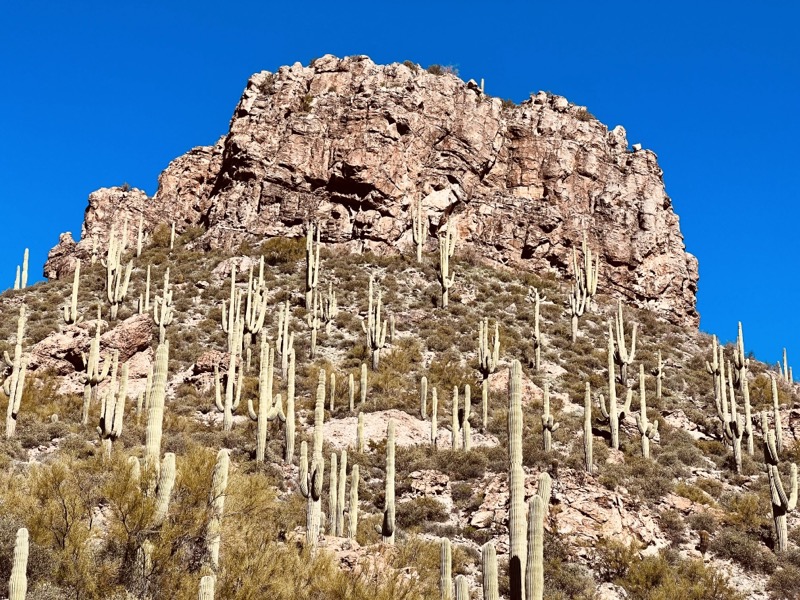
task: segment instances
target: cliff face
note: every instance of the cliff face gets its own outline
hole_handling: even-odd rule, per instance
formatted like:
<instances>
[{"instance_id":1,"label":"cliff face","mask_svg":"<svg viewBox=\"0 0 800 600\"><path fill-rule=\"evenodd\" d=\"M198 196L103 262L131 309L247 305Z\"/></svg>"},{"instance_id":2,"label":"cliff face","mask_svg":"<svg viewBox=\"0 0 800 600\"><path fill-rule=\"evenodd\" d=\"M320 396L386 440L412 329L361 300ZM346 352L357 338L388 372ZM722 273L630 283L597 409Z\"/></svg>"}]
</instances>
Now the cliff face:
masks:
<instances>
[{"instance_id":1,"label":"cliff face","mask_svg":"<svg viewBox=\"0 0 800 600\"><path fill-rule=\"evenodd\" d=\"M601 261L600 289L662 313L677 323L696 325L697 260L686 252L677 217L666 194L655 154L647 150L629 151L623 127L609 130L584 110L561 97L539 93L517 107L504 107L499 99L484 95L473 82L465 83L451 75L434 75L404 64L376 65L365 57L336 58L327 55L306 68L299 64L253 75L233 114L228 135L214 146L196 148L171 163L160 177L158 193L151 199L138 190L104 189L91 194L79 244L64 234L45 265L45 276L54 279L70 272L74 257L88 257L95 237L103 247L111 223L129 217L131 241L141 214L147 229L175 220L178 231L197 224L207 230L198 243L214 248L272 236L301 236L308 221L319 222L323 241L349 251L399 252L412 247L411 208L421 201L429 229L427 251L435 250L437 230L449 222L457 227L460 248L471 247L484 258L516 268L568 277L571 252L584 236Z\"/></svg>"}]
</instances>

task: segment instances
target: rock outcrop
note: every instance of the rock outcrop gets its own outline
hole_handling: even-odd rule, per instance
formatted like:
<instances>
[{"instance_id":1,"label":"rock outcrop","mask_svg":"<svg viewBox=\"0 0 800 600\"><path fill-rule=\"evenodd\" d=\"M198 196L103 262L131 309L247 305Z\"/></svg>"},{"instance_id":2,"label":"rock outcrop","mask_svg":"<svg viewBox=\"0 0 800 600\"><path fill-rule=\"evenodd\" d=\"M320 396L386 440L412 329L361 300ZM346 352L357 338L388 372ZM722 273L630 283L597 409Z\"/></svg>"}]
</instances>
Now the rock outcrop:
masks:
<instances>
[{"instance_id":1,"label":"rock outcrop","mask_svg":"<svg viewBox=\"0 0 800 600\"><path fill-rule=\"evenodd\" d=\"M327 55L304 67L300 64L252 75L234 112L228 135L213 146L196 148L171 163L160 177L158 191L152 199L139 190L103 189L91 194L79 244L66 235L52 251L44 270L49 279L69 274L75 257L88 256L95 237L103 248L111 222L129 217L132 242L140 214L148 229L173 219L179 232L198 224L206 231L196 243L209 247L230 247L246 239L253 241L272 236L302 236L308 221L319 222L323 241L345 251L406 252L413 243L411 209L421 201L428 231L427 252L435 249L437 232L448 222L457 228L460 249L514 268L569 276L572 249L585 237L602 262L600 289L664 314L674 322L696 326L697 261L688 254L654 152L629 147L622 126L610 131L581 107L570 104L565 98L540 92L518 106L509 106L450 74L433 75L410 63L378 66L362 55L340 59Z\"/></svg>"}]
</instances>

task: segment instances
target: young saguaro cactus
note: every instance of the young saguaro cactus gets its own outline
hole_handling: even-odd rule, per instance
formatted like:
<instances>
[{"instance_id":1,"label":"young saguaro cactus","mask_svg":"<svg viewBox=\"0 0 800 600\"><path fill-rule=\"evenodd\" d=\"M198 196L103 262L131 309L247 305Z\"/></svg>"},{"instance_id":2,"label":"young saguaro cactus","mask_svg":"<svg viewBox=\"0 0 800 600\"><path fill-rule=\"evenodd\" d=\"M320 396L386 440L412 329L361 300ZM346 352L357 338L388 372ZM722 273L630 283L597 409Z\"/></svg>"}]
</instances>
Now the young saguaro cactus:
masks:
<instances>
[{"instance_id":1,"label":"young saguaro cactus","mask_svg":"<svg viewBox=\"0 0 800 600\"><path fill-rule=\"evenodd\" d=\"M615 373L615 353L613 333L609 322L607 355L608 353L608 369L609 393L608 406L607 408L603 394L599 396L601 412L603 416L609 423L611 435L611 444L613 449L619 449L619 425L625 414L629 411L632 398L632 393L629 388L624 405L619 405L617 401Z\"/></svg>"},{"instance_id":2,"label":"young saguaro cactus","mask_svg":"<svg viewBox=\"0 0 800 600\"><path fill-rule=\"evenodd\" d=\"M3 383L3 391L8 398L8 402L6 426L6 438L12 438L15 433L17 418L20 408L27 371L28 359L23 356L22 345L25 328L27 322L25 305L21 303L19 314L13 360L6 351L4 354L4 361L11 370L10 374Z\"/></svg>"},{"instance_id":3,"label":"young saguaro cactus","mask_svg":"<svg viewBox=\"0 0 800 600\"><path fill-rule=\"evenodd\" d=\"M452 227L448 225L440 234L439 239L439 267L438 278L441 285L442 308L447 308L449 299L449 290L453 286L455 278L455 274L451 273L449 260L454 255L455 243L455 235Z\"/></svg>"},{"instance_id":4,"label":"young saguaro cactus","mask_svg":"<svg viewBox=\"0 0 800 600\"><path fill-rule=\"evenodd\" d=\"M423 420L427 419L427 405L428 385L428 381L426 376L422 376L420 383L420 413Z\"/></svg>"},{"instance_id":5,"label":"young saguaro cactus","mask_svg":"<svg viewBox=\"0 0 800 600\"><path fill-rule=\"evenodd\" d=\"M509 443L509 486L510 490L509 511L509 566L511 598L524 599L525 590L524 585L527 557L527 542L526 537L527 527L525 511L525 476L522 465L522 446L523 416L521 404L522 388L522 370L519 360L513 360L511 368L509 383L508 435Z\"/></svg>"},{"instance_id":6,"label":"young saguaro cactus","mask_svg":"<svg viewBox=\"0 0 800 600\"><path fill-rule=\"evenodd\" d=\"M138 314L144 314L149 313L151 304L150 303L151 272L151 265L148 265L146 271L145 288L144 293L140 295L138 303Z\"/></svg>"},{"instance_id":7,"label":"young saguaro cactus","mask_svg":"<svg viewBox=\"0 0 800 600\"><path fill-rule=\"evenodd\" d=\"M359 475L359 465L356 464L352 466L351 473L348 521L348 530L347 535L348 539L356 539L358 519L358 497Z\"/></svg>"},{"instance_id":8,"label":"young saguaro cactus","mask_svg":"<svg viewBox=\"0 0 800 600\"><path fill-rule=\"evenodd\" d=\"M469 589L468 581L465 575L458 574L455 579L455 600L471 600Z\"/></svg>"},{"instance_id":9,"label":"young saguaro cactus","mask_svg":"<svg viewBox=\"0 0 800 600\"><path fill-rule=\"evenodd\" d=\"M586 236L584 233L582 244L582 250L583 260L579 261L573 246L572 258L573 272L576 282L576 286L582 289L584 295L590 300L596 295L599 276L599 260L593 260L591 249L588 248Z\"/></svg>"},{"instance_id":10,"label":"young saguaro cactus","mask_svg":"<svg viewBox=\"0 0 800 600\"><path fill-rule=\"evenodd\" d=\"M453 585L452 578L452 547L449 539L443 537L440 541L440 594L441 600L452 600L452 589Z\"/></svg>"},{"instance_id":11,"label":"young saguaro cactus","mask_svg":"<svg viewBox=\"0 0 800 600\"><path fill-rule=\"evenodd\" d=\"M26 575L29 550L29 536L27 528L21 528L17 531L15 543L13 560L9 584L9 600L25 600L27 589L27 575Z\"/></svg>"},{"instance_id":12,"label":"young saguaro cactus","mask_svg":"<svg viewBox=\"0 0 800 600\"><path fill-rule=\"evenodd\" d=\"M431 419L430 440L433 447L437 448L438 432L438 395L437 388L433 387L431 391Z\"/></svg>"},{"instance_id":13,"label":"young saguaro cactus","mask_svg":"<svg viewBox=\"0 0 800 600\"><path fill-rule=\"evenodd\" d=\"M338 495L338 459L335 451L330 457L329 495L328 500L328 507L329 511L328 515L329 533L333 536L337 536Z\"/></svg>"},{"instance_id":14,"label":"young saguaro cactus","mask_svg":"<svg viewBox=\"0 0 800 600\"><path fill-rule=\"evenodd\" d=\"M560 423L555 422L553 417L550 413L550 403L549 382L545 381L543 393L543 412L542 416L543 436L543 446L545 451L548 452L551 450L552 442L552 434L560 427Z\"/></svg>"},{"instance_id":15,"label":"young saguaro cactus","mask_svg":"<svg viewBox=\"0 0 800 600\"><path fill-rule=\"evenodd\" d=\"M488 318L484 318L479 324L478 348L477 350L479 369L485 380L491 374L495 372L499 361L499 351L500 347L499 332L499 324L495 320L494 334L490 343Z\"/></svg>"},{"instance_id":16,"label":"young saguaro cactus","mask_svg":"<svg viewBox=\"0 0 800 600\"><path fill-rule=\"evenodd\" d=\"M373 303L373 286L374 276L370 274L369 285L369 290L368 313L366 321L362 320L362 328L367 337L367 346L372 352L372 370L378 370L380 357L380 351L385 345L387 323L385 319L381 320L382 294L380 289L378 290L376 303Z\"/></svg>"},{"instance_id":17,"label":"young saguaro cactus","mask_svg":"<svg viewBox=\"0 0 800 600\"><path fill-rule=\"evenodd\" d=\"M306 441L301 442L299 480L301 494L307 498L307 520L306 543L309 548L315 549L319 538L321 521L321 500L323 487L324 469L324 459L322 453L326 378L325 371L321 369L317 386L314 425L312 461L310 467L308 460L308 450Z\"/></svg>"},{"instance_id":18,"label":"young saguaro cactus","mask_svg":"<svg viewBox=\"0 0 800 600\"><path fill-rule=\"evenodd\" d=\"M458 387L454 385L452 405L451 434L451 443L453 451L461 448L461 435L459 413L459 406Z\"/></svg>"},{"instance_id":19,"label":"young saguaro cactus","mask_svg":"<svg viewBox=\"0 0 800 600\"><path fill-rule=\"evenodd\" d=\"M766 413L762 413L762 426L764 433L764 450L765 462L769 479L773 516L776 533L776 550L782 552L787 549L788 539L787 513L796 509L798 494L797 464L792 463L790 467L790 475L789 494L787 495L780 473L778 452L775 443L775 433L768 430Z\"/></svg>"},{"instance_id":20,"label":"young saguaro cactus","mask_svg":"<svg viewBox=\"0 0 800 600\"><path fill-rule=\"evenodd\" d=\"M387 428L386 456L385 498L384 502L383 519L381 526L376 526L377 533L381 534L383 543L388 544L394 544L396 528L395 527L395 427L394 420L390 419Z\"/></svg>"},{"instance_id":21,"label":"young saguaro cactus","mask_svg":"<svg viewBox=\"0 0 800 600\"><path fill-rule=\"evenodd\" d=\"M421 200L414 204L412 211L412 237L416 247L416 255L417 263L421 263L424 245L427 238L428 226L428 220L426 215L423 215L422 202Z\"/></svg>"},{"instance_id":22,"label":"young saguaro cactus","mask_svg":"<svg viewBox=\"0 0 800 600\"><path fill-rule=\"evenodd\" d=\"M366 400L368 388L368 380L367 367L366 363L362 363L360 371L360 386L359 390L360 396L360 406L364 404Z\"/></svg>"},{"instance_id":23,"label":"young saguaro cactus","mask_svg":"<svg viewBox=\"0 0 800 600\"><path fill-rule=\"evenodd\" d=\"M364 413L359 411L357 421L357 429L356 444L357 452L362 453L365 451L364 428Z\"/></svg>"},{"instance_id":24,"label":"young saguaro cactus","mask_svg":"<svg viewBox=\"0 0 800 600\"><path fill-rule=\"evenodd\" d=\"M345 535L345 516L346 484L347 480L346 473L348 458L346 450L341 450L339 462L339 472L338 479L336 516L335 527L337 536L341 537Z\"/></svg>"},{"instance_id":25,"label":"young saguaro cactus","mask_svg":"<svg viewBox=\"0 0 800 600\"><path fill-rule=\"evenodd\" d=\"M307 324L311 330L310 345L310 358L315 358L316 354L318 331L321 324L321 321L319 317L318 296L316 289L312 290L312 299L311 306L306 316Z\"/></svg>"},{"instance_id":26,"label":"young saguaro cactus","mask_svg":"<svg viewBox=\"0 0 800 600\"><path fill-rule=\"evenodd\" d=\"M288 369L287 390L285 439L285 451L284 460L287 464L291 464L293 459L295 443L295 356L294 349L291 349L289 354Z\"/></svg>"},{"instance_id":27,"label":"young saguaro cactus","mask_svg":"<svg viewBox=\"0 0 800 600\"><path fill-rule=\"evenodd\" d=\"M487 542L481 547L483 594L483 600L499 600L499 593L496 552L493 542Z\"/></svg>"},{"instance_id":28,"label":"young saguaro cactus","mask_svg":"<svg viewBox=\"0 0 800 600\"><path fill-rule=\"evenodd\" d=\"M164 454L161 464L156 492L156 500L155 511L153 519L153 526L157 527L161 525L167 516L172 493L174 486L176 475L176 462L174 453L169 452ZM137 459L136 466L139 464Z\"/></svg>"},{"instance_id":29,"label":"young saguaro cactus","mask_svg":"<svg viewBox=\"0 0 800 600\"><path fill-rule=\"evenodd\" d=\"M83 318L78 316L77 306L78 302L78 295L80 283L80 272L81 262L79 258L76 262L76 266L73 275L73 283L70 301L64 305L63 312L63 319L66 324L74 324L80 322Z\"/></svg>"},{"instance_id":30,"label":"young saguaro cactus","mask_svg":"<svg viewBox=\"0 0 800 600\"><path fill-rule=\"evenodd\" d=\"M640 400L640 410L639 414L635 415L638 429L641 435L642 454L644 458L650 458L650 442L655 436L658 431L659 421L655 420L652 424L648 419L646 401L646 392L644 366L640 364L639 380L640 384L639 398Z\"/></svg>"},{"instance_id":31,"label":"young saguaro cactus","mask_svg":"<svg viewBox=\"0 0 800 600\"><path fill-rule=\"evenodd\" d=\"M212 575L207 575L202 577L200 582L198 600L214 600L215 590L215 579Z\"/></svg>"},{"instance_id":32,"label":"young saguaro cactus","mask_svg":"<svg viewBox=\"0 0 800 600\"><path fill-rule=\"evenodd\" d=\"M585 466L587 473L593 474L593 444L592 421L592 410L591 385L588 380L585 384L584 413L583 440L584 448Z\"/></svg>"},{"instance_id":33,"label":"young saguaro cactus","mask_svg":"<svg viewBox=\"0 0 800 600\"><path fill-rule=\"evenodd\" d=\"M263 462L265 455L268 422L277 419L281 421L287 421L283 409L280 395L273 397L273 377L274 351L267 342L266 337L262 335L260 349L259 395L258 404L258 411L254 410L253 397L248 398L248 417L257 423L257 437L256 458L257 462Z\"/></svg>"},{"instance_id":34,"label":"young saguaro cactus","mask_svg":"<svg viewBox=\"0 0 800 600\"><path fill-rule=\"evenodd\" d=\"M651 374L656 378L656 400L660 401L662 397L662 383L664 376L664 368L662 360L662 355L661 350L657 350L657 359L656 366L651 370Z\"/></svg>"},{"instance_id":35,"label":"young saguaro cactus","mask_svg":"<svg viewBox=\"0 0 800 600\"><path fill-rule=\"evenodd\" d=\"M307 227L306 244L306 282L305 305L308 310L311 306L312 300L312 294L316 290L318 283L320 259L320 231L318 226L311 222ZM316 243L313 239L316 233Z\"/></svg>"},{"instance_id":36,"label":"young saguaro cactus","mask_svg":"<svg viewBox=\"0 0 800 600\"><path fill-rule=\"evenodd\" d=\"M217 460L213 471L211 488L209 498L210 517L205 537L207 555L209 564L215 572L219 566L219 555L221 536L221 527L224 511L226 492L228 483L229 461L229 450L221 449L217 455Z\"/></svg>"}]
</instances>

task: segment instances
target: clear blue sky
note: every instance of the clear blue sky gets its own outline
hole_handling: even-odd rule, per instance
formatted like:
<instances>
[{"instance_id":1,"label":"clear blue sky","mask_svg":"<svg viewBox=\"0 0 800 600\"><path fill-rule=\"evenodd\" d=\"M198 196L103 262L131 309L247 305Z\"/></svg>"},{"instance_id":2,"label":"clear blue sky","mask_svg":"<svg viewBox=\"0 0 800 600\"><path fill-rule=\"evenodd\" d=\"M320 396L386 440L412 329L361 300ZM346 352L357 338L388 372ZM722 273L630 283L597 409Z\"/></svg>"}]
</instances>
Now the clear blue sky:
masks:
<instances>
[{"instance_id":1,"label":"clear blue sky","mask_svg":"<svg viewBox=\"0 0 800 600\"><path fill-rule=\"evenodd\" d=\"M763 360L777 361L783 346L789 347L790 361L800 366L800 314L797 273L800 194L794 181L800 161L800 11L793 2L519 2L264 2L105 2L4 1L0 26L0 57L3 83L0 98L0 193L5 225L0 251L0 287L11 285L25 245L31 247L31 275L38 280L47 251L65 230L78 234L87 195L96 188L127 183L153 193L162 168L193 146L210 144L226 132L230 117L250 73L331 53L338 55L367 54L378 63L407 60L455 65L464 79L485 77L487 93L520 101L539 90L553 91L587 108L610 128L622 123L630 141L656 151L690 251L699 257L701 329L734 338L738 319L744 322L747 347Z\"/></svg>"}]
</instances>

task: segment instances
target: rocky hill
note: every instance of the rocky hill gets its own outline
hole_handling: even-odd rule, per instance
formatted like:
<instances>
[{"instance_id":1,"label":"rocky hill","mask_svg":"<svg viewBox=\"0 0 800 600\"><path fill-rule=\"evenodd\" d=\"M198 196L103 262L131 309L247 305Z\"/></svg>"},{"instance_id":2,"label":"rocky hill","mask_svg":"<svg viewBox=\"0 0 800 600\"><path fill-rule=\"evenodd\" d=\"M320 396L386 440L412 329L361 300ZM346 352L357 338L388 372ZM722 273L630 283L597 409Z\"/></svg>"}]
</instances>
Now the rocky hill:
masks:
<instances>
[{"instance_id":1,"label":"rocky hill","mask_svg":"<svg viewBox=\"0 0 800 600\"><path fill-rule=\"evenodd\" d=\"M440 69L327 58L251 78L228 134L216 147L195 149L167 167L154 199L135 189L105 189L91 195L80 243L64 235L45 268L52 280L0 294L0 350L7 350L2 401L7 401L6 436L0 448L0 593L30 599L419 599L448 598L692 600L791 599L800 587L800 530L796 513L800 407L788 365L779 373L747 356L746 343L722 348L694 327L695 262L684 249L652 152L627 150L624 138L558 97L540 95L518 107L505 106ZM665 272L672 273L663 299L656 293ZM548 169L569 163L562 176L547 177ZM492 159L483 173L476 155Z\"/></svg>"},{"instance_id":2,"label":"rocky hill","mask_svg":"<svg viewBox=\"0 0 800 600\"><path fill-rule=\"evenodd\" d=\"M516 107L486 95L474 82L465 83L442 69L430 73L413 64L376 65L363 55L341 59L328 55L305 67L299 64L252 76L234 112L228 135L213 146L196 148L171 163L161 176L153 199L138 190L104 189L91 194L79 244L63 237L45 266L45 277L54 278L70 273L71 256L87 258L95 240L104 246L111 222L130 217L132 237L140 216L150 231L170 215L179 233L193 226L203 227L202 248L224 248L273 236L301 237L308 221L319 223L322 242L352 252L397 253L412 245L412 209L420 202L424 212L427 247L433 248L436 234L447 222L456 226L460 242L490 261L533 272L567 276L572 249L585 236L604 266L603 289L639 306L665 313L674 322L696 326L697 262L686 250L654 153L636 146L631 150L621 125L610 131L582 106L571 105L565 98L540 92Z\"/></svg>"}]
</instances>

